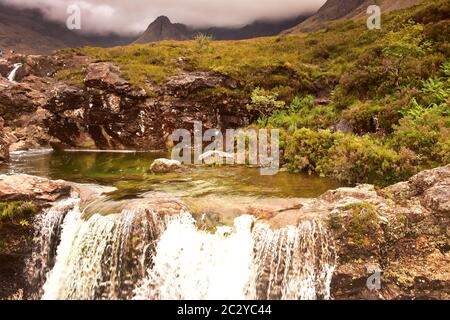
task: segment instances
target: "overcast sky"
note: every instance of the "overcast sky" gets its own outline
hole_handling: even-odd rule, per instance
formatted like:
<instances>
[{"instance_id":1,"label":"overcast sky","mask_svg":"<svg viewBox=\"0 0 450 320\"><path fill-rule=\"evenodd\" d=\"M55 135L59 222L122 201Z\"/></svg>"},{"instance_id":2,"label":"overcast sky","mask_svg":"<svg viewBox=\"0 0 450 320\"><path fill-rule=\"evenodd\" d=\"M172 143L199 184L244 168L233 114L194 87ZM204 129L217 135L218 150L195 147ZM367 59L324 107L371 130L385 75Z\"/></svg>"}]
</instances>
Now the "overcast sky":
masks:
<instances>
[{"instance_id":1,"label":"overcast sky","mask_svg":"<svg viewBox=\"0 0 450 320\"><path fill-rule=\"evenodd\" d=\"M238 26L247 24L260 19L270 19L277 20L297 16L303 13L317 10L327 0L108 0L84 0L80 1L68 0L0 0L0 1L22 7L39 9L50 19L65 22L68 16L67 11L68 5L78 3L82 10L82 30L92 33L103 33L112 31L118 33L134 33L144 31L149 23L161 15L166 15L174 22L178 22L193 26Z\"/></svg>"}]
</instances>

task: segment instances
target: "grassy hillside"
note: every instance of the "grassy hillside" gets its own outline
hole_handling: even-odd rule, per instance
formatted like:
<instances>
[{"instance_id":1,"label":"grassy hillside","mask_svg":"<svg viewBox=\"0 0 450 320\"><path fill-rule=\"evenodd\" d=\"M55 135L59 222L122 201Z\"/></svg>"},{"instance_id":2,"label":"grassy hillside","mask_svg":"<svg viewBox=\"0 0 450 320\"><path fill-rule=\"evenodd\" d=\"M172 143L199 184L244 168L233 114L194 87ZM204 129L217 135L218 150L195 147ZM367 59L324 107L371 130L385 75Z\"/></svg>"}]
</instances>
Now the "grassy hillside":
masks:
<instances>
[{"instance_id":1,"label":"grassy hillside","mask_svg":"<svg viewBox=\"0 0 450 320\"><path fill-rule=\"evenodd\" d=\"M341 22L334 24L326 30L309 34L297 34L243 41L211 42L206 39L183 42L164 42L148 45L138 45L108 49L86 48L63 51L65 55L79 54L92 56L94 59L112 61L118 64L127 78L137 86L145 87L148 82L158 84L183 70L214 71L238 80L240 86L234 91L217 89L209 94L237 95L250 99L249 108L261 109L261 117L255 125L282 128L286 134L283 143L286 161L292 170L304 170L332 176L351 182L373 182L384 184L406 178L420 169L450 162L450 112L449 107L450 85L450 5L447 0L426 1L418 6L384 15L382 30L368 31L364 20ZM333 133L331 128L342 127L353 127L353 133ZM72 73L65 73L63 77L74 78L83 76L79 69Z\"/></svg>"}]
</instances>

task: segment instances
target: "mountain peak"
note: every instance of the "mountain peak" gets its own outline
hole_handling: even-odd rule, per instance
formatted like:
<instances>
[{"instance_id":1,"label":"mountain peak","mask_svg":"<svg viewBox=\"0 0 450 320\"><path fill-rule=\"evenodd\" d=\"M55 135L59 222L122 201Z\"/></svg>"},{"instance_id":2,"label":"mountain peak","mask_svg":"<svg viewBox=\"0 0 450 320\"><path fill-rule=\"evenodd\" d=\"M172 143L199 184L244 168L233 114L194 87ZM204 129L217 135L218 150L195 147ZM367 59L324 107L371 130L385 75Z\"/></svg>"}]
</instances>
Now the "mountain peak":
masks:
<instances>
[{"instance_id":1,"label":"mountain peak","mask_svg":"<svg viewBox=\"0 0 450 320\"><path fill-rule=\"evenodd\" d=\"M153 23L165 23L172 24L171 20L166 16L164 15L162 15L158 17Z\"/></svg>"},{"instance_id":2,"label":"mountain peak","mask_svg":"<svg viewBox=\"0 0 450 320\"><path fill-rule=\"evenodd\" d=\"M152 22L147 29L135 42L137 44L142 44L165 40L188 40L192 38L192 36L187 26L183 25L184 24L172 23L171 20L166 16L162 15Z\"/></svg>"}]
</instances>

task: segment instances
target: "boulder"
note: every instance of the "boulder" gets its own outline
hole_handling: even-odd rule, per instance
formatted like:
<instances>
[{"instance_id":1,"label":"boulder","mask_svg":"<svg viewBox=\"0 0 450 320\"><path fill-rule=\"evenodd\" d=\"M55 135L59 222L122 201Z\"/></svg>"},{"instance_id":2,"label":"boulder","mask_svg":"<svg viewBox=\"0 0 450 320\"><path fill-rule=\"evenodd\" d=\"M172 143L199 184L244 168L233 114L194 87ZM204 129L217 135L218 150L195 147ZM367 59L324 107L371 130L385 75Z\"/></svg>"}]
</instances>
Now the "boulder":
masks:
<instances>
[{"instance_id":1,"label":"boulder","mask_svg":"<svg viewBox=\"0 0 450 320\"><path fill-rule=\"evenodd\" d=\"M54 181L43 178L21 174L17 175L0 175L0 201L25 201L48 202L53 202L61 198L69 196L73 188L67 183L63 181Z\"/></svg>"},{"instance_id":2,"label":"boulder","mask_svg":"<svg viewBox=\"0 0 450 320\"><path fill-rule=\"evenodd\" d=\"M161 159L156 159L152 164L150 167L150 171L154 173L168 173L173 172L182 168L182 164L178 161L177 160Z\"/></svg>"}]
</instances>

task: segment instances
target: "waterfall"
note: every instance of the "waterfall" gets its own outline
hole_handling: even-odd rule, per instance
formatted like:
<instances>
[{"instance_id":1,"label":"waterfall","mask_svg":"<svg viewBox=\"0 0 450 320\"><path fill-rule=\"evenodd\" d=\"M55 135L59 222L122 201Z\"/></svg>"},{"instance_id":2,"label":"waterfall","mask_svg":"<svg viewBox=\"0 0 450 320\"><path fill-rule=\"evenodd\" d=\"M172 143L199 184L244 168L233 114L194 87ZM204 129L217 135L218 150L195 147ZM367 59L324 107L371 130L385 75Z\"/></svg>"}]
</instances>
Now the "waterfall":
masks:
<instances>
[{"instance_id":1,"label":"waterfall","mask_svg":"<svg viewBox=\"0 0 450 320\"><path fill-rule=\"evenodd\" d=\"M46 275L54 265L56 254L56 250L60 239L63 221L66 213L72 209L78 204L79 199L75 197L62 200L57 202L51 207L42 211L33 219L34 233L32 253L27 262L25 272L30 288L30 298L39 298L42 294L42 287L46 279Z\"/></svg>"},{"instance_id":2,"label":"waterfall","mask_svg":"<svg viewBox=\"0 0 450 320\"><path fill-rule=\"evenodd\" d=\"M157 212L139 206L114 214L103 215L99 212L88 216L80 211L78 202L68 200L46 211L38 218L35 250L31 265L41 287L39 298L45 299L137 299L329 299L331 279L335 263L334 249L326 231L319 223L310 221L304 222L297 227L288 227L273 231L269 225L257 221L255 217L246 215L236 218L232 227L221 226L211 230L201 230L197 222L190 213L184 212L171 216L161 216ZM63 205L71 204L73 208L65 214L61 214Z\"/></svg>"},{"instance_id":3,"label":"waterfall","mask_svg":"<svg viewBox=\"0 0 450 320\"><path fill-rule=\"evenodd\" d=\"M15 65L14 63L14 68L10 73L8 76L8 80L11 82L15 82L16 75L18 70L19 69L23 66L22 65L21 63L16 63Z\"/></svg>"}]
</instances>

